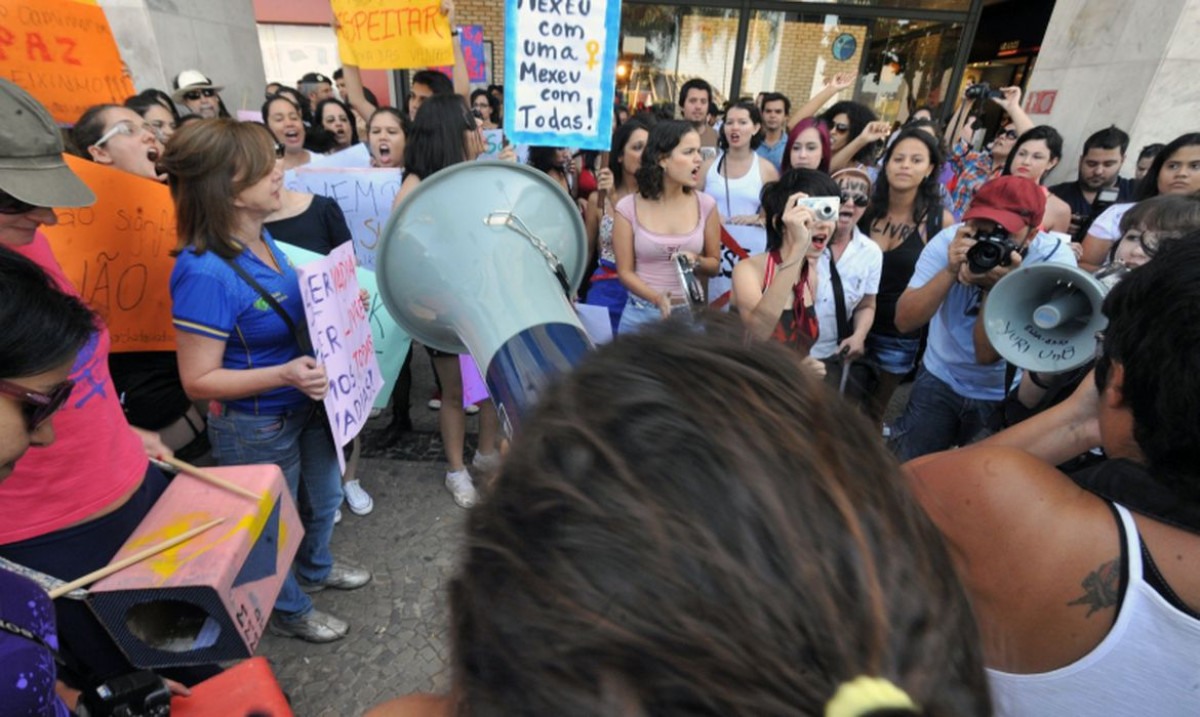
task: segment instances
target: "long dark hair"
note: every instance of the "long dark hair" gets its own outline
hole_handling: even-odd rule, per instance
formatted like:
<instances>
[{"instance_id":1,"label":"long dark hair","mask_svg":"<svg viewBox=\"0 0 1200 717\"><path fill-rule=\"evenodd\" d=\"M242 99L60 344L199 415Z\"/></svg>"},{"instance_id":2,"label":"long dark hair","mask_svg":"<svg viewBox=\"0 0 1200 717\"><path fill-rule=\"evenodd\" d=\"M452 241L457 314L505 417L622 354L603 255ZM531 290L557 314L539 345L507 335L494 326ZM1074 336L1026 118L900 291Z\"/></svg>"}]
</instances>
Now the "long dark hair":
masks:
<instances>
[{"instance_id":1,"label":"long dark hair","mask_svg":"<svg viewBox=\"0 0 1200 717\"><path fill-rule=\"evenodd\" d=\"M144 117L146 112L151 108L157 106L169 112L177 124L179 120L179 113L169 95L159 89L147 89L140 93L126 98L123 105Z\"/></svg>"},{"instance_id":2,"label":"long dark hair","mask_svg":"<svg viewBox=\"0 0 1200 717\"><path fill-rule=\"evenodd\" d=\"M1160 194L1158 187L1158 176L1161 172L1164 164L1180 149L1190 146L1200 146L1200 133L1188 133L1178 137L1161 149L1150 166L1145 176L1138 186L1135 201L1140 201Z\"/></svg>"},{"instance_id":3,"label":"long dark hair","mask_svg":"<svg viewBox=\"0 0 1200 717\"><path fill-rule=\"evenodd\" d=\"M695 132L690 123L682 120L660 121L650 129L646 147L643 152L641 165L635 176L637 180L639 193L646 199L659 199L664 191L664 172L658 162L671 154L686 134ZM690 192L690 188L685 186L683 191Z\"/></svg>"},{"instance_id":4,"label":"long dark hair","mask_svg":"<svg viewBox=\"0 0 1200 717\"><path fill-rule=\"evenodd\" d=\"M1017 139L1009 153L1002 172L1003 175L1011 175L1014 158L1022 145L1031 141L1042 140L1046 144L1052 160L1061 161L1063 149L1063 139L1060 133L1050 125L1039 125L1028 130Z\"/></svg>"},{"instance_id":5,"label":"long dark hair","mask_svg":"<svg viewBox=\"0 0 1200 717\"><path fill-rule=\"evenodd\" d=\"M806 168L793 168L785 172L778 181L765 184L760 193L760 201L765 223L767 236L766 247L767 251L777 251L782 244L784 229L782 215L787 208L786 204L789 197L798 192L802 192L811 197L840 197L840 189L834 180L826 173Z\"/></svg>"},{"instance_id":6,"label":"long dark hair","mask_svg":"<svg viewBox=\"0 0 1200 717\"><path fill-rule=\"evenodd\" d=\"M0 343L0 378L20 378L34 376L54 368L70 359L81 350L96 329L96 316L78 299L62 292L39 266L26 257L0 246L0 325L4 326L5 340Z\"/></svg>"},{"instance_id":7,"label":"long dark hair","mask_svg":"<svg viewBox=\"0 0 1200 717\"><path fill-rule=\"evenodd\" d=\"M881 168L874 184L871 201L859 223L859 228L869 236L871 224L879 218L887 215L890 199L890 187L887 177L887 167L893 153L902 140L916 139L922 142L929 152L931 171L920 183L914 199L912 218L919 231L932 213L941 214L943 207L939 186L938 175L944 160L939 143L924 129L906 127L899 132L893 142L886 150L881 161ZM926 241L931 237L925 237Z\"/></svg>"},{"instance_id":8,"label":"long dark hair","mask_svg":"<svg viewBox=\"0 0 1200 717\"><path fill-rule=\"evenodd\" d=\"M481 96L485 98L490 107L491 113L490 121L498 128L502 127L501 108L499 100L493 96L486 90L481 88L473 91L470 95L470 105L474 110L474 103L477 97Z\"/></svg>"},{"instance_id":9,"label":"long dark hair","mask_svg":"<svg viewBox=\"0 0 1200 717\"><path fill-rule=\"evenodd\" d=\"M886 678L906 692L925 714L976 717L991 713L978 633L968 601L941 537L907 489L901 469L866 418L808 374L796 353L775 342L747 342L735 317L696 328L668 322L600 348L546 391L509 452L491 493L468 514L462 563L449 587L454 680L462 714L477 717L508 715L820 715L840 685L864 674Z\"/></svg>"},{"instance_id":10,"label":"long dark hair","mask_svg":"<svg viewBox=\"0 0 1200 717\"><path fill-rule=\"evenodd\" d=\"M464 132L476 130L475 119L469 115L463 99L457 95L433 95L422 103L412 123L411 132L407 135L404 153L405 172L423 179L446 167L466 161L467 149Z\"/></svg>"},{"instance_id":11,"label":"long dark hair","mask_svg":"<svg viewBox=\"0 0 1200 717\"><path fill-rule=\"evenodd\" d=\"M854 101L844 100L836 103L819 117L832 126L835 117L840 114L846 114L849 126L847 142L852 141L860 135L869 123L877 120L878 116L869 107ZM863 164L872 164L880 142L874 142L865 146L853 157L854 161Z\"/></svg>"},{"instance_id":12,"label":"long dark hair","mask_svg":"<svg viewBox=\"0 0 1200 717\"><path fill-rule=\"evenodd\" d=\"M563 171L563 167L555 162L561 147L555 146L530 146L528 156L528 165L544 173L548 173L553 170Z\"/></svg>"},{"instance_id":13,"label":"long dark hair","mask_svg":"<svg viewBox=\"0 0 1200 717\"><path fill-rule=\"evenodd\" d=\"M625 149L636 130L643 130L649 132L650 126L639 117L632 117L615 130L611 144L608 166L613 175L614 186L620 186L624 180L624 167L621 162Z\"/></svg>"},{"instance_id":14,"label":"long dark hair","mask_svg":"<svg viewBox=\"0 0 1200 717\"><path fill-rule=\"evenodd\" d=\"M324 127L323 114L325 107L329 105L335 105L341 108L345 112L350 128L350 146L357 145L360 141L358 134L356 116L349 106L344 102L336 98L327 98L318 102L314 115L315 123L319 125L321 129L332 136L334 134Z\"/></svg>"}]
</instances>

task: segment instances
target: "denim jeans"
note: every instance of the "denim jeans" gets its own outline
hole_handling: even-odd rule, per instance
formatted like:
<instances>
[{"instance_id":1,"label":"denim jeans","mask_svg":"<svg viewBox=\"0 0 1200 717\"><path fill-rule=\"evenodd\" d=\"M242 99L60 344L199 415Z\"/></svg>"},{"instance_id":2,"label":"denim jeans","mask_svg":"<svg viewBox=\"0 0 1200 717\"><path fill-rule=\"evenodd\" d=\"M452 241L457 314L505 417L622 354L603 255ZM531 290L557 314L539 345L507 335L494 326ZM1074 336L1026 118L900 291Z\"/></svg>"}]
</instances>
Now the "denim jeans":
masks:
<instances>
[{"instance_id":1,"label":"denim jeans","mask_svg":"<svg viewBox=\"0 0 1200 717\"><path fill-rule=\"evenodd\" d=\"M322 582L327 576L334 562L330 547L335 514L343 498L341 478L336 451L321 403L311 402L283 414L257 415L228 409L222 416L209 415L208 429L214 457L220 465L276 464L280 467L299 512L305 532L294 561L292 572L284 581L275 609L285 621L300 619L312 611L312 600L299 587L295 574L310 582Z\"/></svg>"},{"instance_id":2,"label":"denim jeans","mask_svg":"<svg viewBox=\"0 0 1200 717\"><path fill-rule=\"evenodd\" d=\"M664 319L658 306L629 292L628 298L620 317L618 335L632 333L647 325L651 325ZM682 316L690 319L690 309L686 303L672 306L671 317Z\"/></svg>"},{"instance_id":3,"label":"denim jeans","mask_svg":"<svg viewBox=\"0 0 1200 717\"><path fill-rule=\"evenodd\" d=\"M891 449L902 462L949 448L968 444L987 426L990 418L1002 402L971 399L960 396L947 384L931 374L922 366L919 371L903 414L892 426Z\"/></svg>"}]
</instances>

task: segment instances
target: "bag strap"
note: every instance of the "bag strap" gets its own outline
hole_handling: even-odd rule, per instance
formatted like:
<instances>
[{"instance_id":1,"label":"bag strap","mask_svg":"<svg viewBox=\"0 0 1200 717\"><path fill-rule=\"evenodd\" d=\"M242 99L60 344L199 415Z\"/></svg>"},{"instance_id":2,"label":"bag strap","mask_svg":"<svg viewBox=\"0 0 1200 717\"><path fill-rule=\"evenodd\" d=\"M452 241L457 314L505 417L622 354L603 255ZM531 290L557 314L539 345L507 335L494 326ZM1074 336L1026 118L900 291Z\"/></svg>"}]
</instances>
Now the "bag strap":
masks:
<instances>
[{"instance_id":1,"label":"bag strap","mask_svg":"<svg viewBox=\"0 0 1200 717\"><path fill-rule=\"evenodd\" d=\"M295 323L286 311L270 293L263 287L240 265L233 259L222 257L226 264L260 295L264 300L280 317L285 323L295 339L302 353L312 356L313 352L312 344L306 334L302 334Z\"/></svg>"},{"instance_id":2,"label":"bag strap","mask_svg":"<svg viewBox=\"0 0 1200 717\"><path fill-rule=\"evenodd\" d=\"M830 277L835 304L837 327L837 339L839 344L852 334L846 308L843 286L833 253L833 246L828 248L829 256Z\"/></svg>"}]
</instances>

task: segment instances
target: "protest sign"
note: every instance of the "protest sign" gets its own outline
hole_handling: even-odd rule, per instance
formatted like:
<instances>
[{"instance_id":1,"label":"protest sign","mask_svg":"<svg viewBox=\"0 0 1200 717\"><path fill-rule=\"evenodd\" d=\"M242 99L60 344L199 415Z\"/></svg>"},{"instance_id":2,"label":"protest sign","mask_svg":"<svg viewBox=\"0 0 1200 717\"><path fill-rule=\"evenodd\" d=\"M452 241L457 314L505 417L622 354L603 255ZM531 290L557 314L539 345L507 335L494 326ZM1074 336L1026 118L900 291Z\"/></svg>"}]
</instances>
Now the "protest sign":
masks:
<instances>
[{"instance_id":1,"label":"protest sign","mask_svg":"<svg viewBox=\"0 0 1200 717\"><path fill-rule=\"evenodd\" d=\"M65 154L67 164L93 191L98 199L93 206L57 210L58 224L43 227L57 260L85 302L102 316L110 331L113 353L136 351L175 351L168 281L175 261L168 253L177 246L174 207L167 187L160 183Z\"/></svg>"},{"instance_id":2,"label":"protest sign","mask_svg":"<svg viewBox=\"0 0 1200 717\"><path fill-rule=\"evenodd\" d=\"M381 372L381 390L375 401L374 408L385 409L391 391L391 385L399 375L411 344L411 338L394 320L384 306L378 290L375 273L360 266L357 271L359 286L367 292L370 298L368 317L376 356ZM294 267L324 258L320 254L306 250L284 242L277 243Z\"/></svg>"},{"instance_id":3,"label":"protest sign","mask_svg":"<svg viewBox=\"0 0 1200 717\"><path fill-rule=\"evenodd\" d=\"M505 94L504 118L506 131L513 142L545 146L565 146L587 149L607 149L611 141L615 76L620 19L620 0L506 0L505 78L509 88Z\"/></svg>"},{"instance_id":4,"label":"protest sign","mask_svg":"<svg viewBox=\"0 0 1200 717\"><path fill-rule=\"evenodd\" d=\"M346 218L355 246L355 252L361 265L371 270L375 269L376 251L382 230L390 215L393 201L401 186L401 174L399 169L350 169L344 168L302 167L285 175L285 186L294 191L307 192L332 198L338 203Z\"/></svg>"},{"instance_id":5,"label":"protest sign","mask_svg":"<svg viewBox=\"0 0 1200 717\"><path fill-rule=\"evenodd\" d=\"M452 64L454 60L449 22L440 10L441 0L332 0L334 15L340 23L339 44L342 62L369 69L407 69Z\"/></svg>"},{"instance_id":6,"label":"protest sign","mask_svg":"<svg viewBox=\"0 0 1200 717\"><path fill-rule=\"evenodd\" d=\"M371 158L369 146L366 142L360 142L350 147L327 155L323 154L312 153L311 160L304 168L332 168L336 167L366 169L371 168Z\"/></svg>"},{"instance_id":7,"label":"protest sign","mask_svg":"<svg viewBox=\"0 0 1200 717\"><path fill-rule=\"evenodd\" d=\"M486 84L488 80L486 58L484 49L483 26L479 25L460 26L460 42L470 83ZM438 71L453 79L453 64L429 68Z\"/></svg>"},{"instance_id":8,"label":"protest sign","mask_svg":"<svg viewBox=\"0 0 1200 717\"><path fill-rule=\"evenodd\" d=\"M98 5L62 0L0 0L0 74L30 93L44 105L56 121L65 124L75 124L86 108L96 104L119 103L136 92L123 67L119 52L103 10Z\"/></svg>"},{"instance_id":9,"label":"protest sign","mask_svg":"<svg viewBox=\"0 0 1200 717\"><path fill-rule=\"evenodd\" d=\"M343 244L326 256L296 267L306 320L316 359L325 367L329 383L324 403L335 443L338 447L347 446L363 428L383 384L381 373L376 357L367 309L361 298L356 273L357 265L352 244ZM338 450L339 465L345 473L344 452Z\"/></svg>"}]
</instances>

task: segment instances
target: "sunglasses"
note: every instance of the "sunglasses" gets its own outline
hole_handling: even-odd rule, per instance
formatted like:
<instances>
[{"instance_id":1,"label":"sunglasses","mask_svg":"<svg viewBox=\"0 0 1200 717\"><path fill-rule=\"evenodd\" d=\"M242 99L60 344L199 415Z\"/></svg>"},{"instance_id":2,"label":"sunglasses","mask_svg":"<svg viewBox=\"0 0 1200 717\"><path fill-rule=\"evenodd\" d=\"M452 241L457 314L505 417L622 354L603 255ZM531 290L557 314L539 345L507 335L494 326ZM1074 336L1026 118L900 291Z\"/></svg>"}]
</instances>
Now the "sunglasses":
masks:
<instances>
[{"instance_id":1,"label":"sunglasses","mask_svg":"<svg viewBox=\"0 0 1200 717\"><path fill-rule=\"evenodd\" d=\"M190 91L184 94L184 99L188 101L196 101L202 98L200 97L210 98L216 96L216 91L212 89L204 89L200 90L196 90Z\"/></svg>"},{"instance_id":2,"label":"sunglasses","mask_svg":"<svg viewBox=\"0 0 1200 717\"><path fill-rule=\"evenodd\" d=\"M997 137L999 138L1003 137L1012 140L1018 139L1018 134L1014 129L1010 129L1005 131L998 134Z\"/></svg>"},{"instance_id":3,"label":"sunglasses","mask_svg":"<svg viewBox=\"0 0 1200 717\"><path fill-rule=\"evenodd\" d=\"M67 380L57 385L46 395L7 381L0 380L0 395L4 395L21 402L29 432L33 433L66 403L74 386L74 381Z\"/></svg>"},{"instance_id":4,"label":"sunglasses","mask_svg":"<svg viewBox=\"0 0 1200 717\"><path fill-rule=\"evenodd\" d=\"M846 123L833 123L831 127L832 130L842 133L846 133L850 130L850 126Z\"/></svg>"},{"instance_id":5,"label":"sunglasses","mask_svg":"<svg viewBox=\"0 0 1200 717\"><path fill-rule=\"evenodd\" d=\"M144 122L140 127L136 126L131 122L126 120L117 123L100 137L92 146L101 147L117 135L134 136L140 131L147 133L153 136L161 142L164 140L161 134L153 125Z\"/></svg>"},{"instance_id":6,"label":"sunglasses","mask_svg":"<svg viewBox=\"0 0 1200 717\"><path fill-rule=\"evenodd\" d=\"M14 197L4 192L0 192L0 214L14 215L24 214L39 208L39 205L30 204Z\"/></svg>"},{"instance_id":7,"label":"sunglasses","mask_svg":"<svg viewBox=\"0 0 1200 717\"><path fill-rule=\"evenodd\" d=\"M866 195L859 193L852 194L846 193L842 193L840 196L842 204L849 205L852 203L856 206L861 207L865 207L869 204L869 199Z\"/></svg>"}]
</instances>

